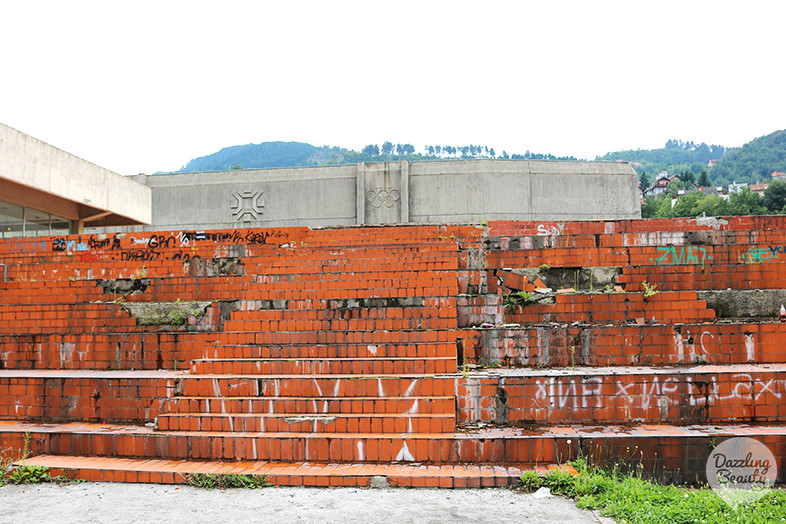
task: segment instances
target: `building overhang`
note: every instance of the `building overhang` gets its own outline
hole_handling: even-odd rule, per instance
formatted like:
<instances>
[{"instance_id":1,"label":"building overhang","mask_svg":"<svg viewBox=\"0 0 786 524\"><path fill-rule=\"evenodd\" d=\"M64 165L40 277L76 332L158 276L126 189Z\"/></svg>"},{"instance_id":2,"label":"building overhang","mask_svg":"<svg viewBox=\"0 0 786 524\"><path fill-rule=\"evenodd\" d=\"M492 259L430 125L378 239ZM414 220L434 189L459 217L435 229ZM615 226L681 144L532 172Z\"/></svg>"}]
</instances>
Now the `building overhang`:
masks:
<instances>
[{"instance_id":1,"label":"building overhang","mask_svg":"<svg viewBox=\"0 0 786 524\"><path fill-rule=\"evenodd\" d=\"M133 180L86 161L0 123L0 199L18 205L50 213L90 227L148 225L152 219L152 200L150 188Z\"/></svg>"}]
</instances>

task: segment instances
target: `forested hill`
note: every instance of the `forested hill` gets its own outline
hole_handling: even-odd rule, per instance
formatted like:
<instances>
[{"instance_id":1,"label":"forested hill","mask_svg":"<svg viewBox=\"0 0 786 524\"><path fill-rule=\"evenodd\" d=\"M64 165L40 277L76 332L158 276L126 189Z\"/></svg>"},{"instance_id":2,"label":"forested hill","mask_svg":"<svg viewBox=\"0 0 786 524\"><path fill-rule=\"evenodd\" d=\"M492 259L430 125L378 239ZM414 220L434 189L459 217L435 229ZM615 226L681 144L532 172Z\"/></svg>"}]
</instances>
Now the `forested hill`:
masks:
<instances>
[{"instance_id":1,"label":"forested hill","mask_svg":"<svg viewBox=\"0 0 786 524\"><path fill-rule=\"evenodd\" d=\"M680 140L673 139L667 141L664 148L648 150L634 150L614 152L595 158L600 161L627 161L633 163L634 167L639 174L645 172L649 175L656 175L662 171L672 174L688 171L698 175L703 171L710 171L708 165L710 160L720 160L727 151L724 146L716 145L708 145L704 143L684 142ZM655 176L650 176L653 180Z\"/></svg>"},{"instance_id":2,"label":"forested hill","mask_svg":"<svg viewBox=\"0 0 786 524\"><path fill-rule=\"evenodd\" d=\"M227 147L215 153L190 160L179 172L193 172L218 171L242 168L269 168L316 165L325 163L334 153L330 148L325 147L319 148L309 144L297 142L267 142L258 144L251 144Z\"/></svg>"},{"instance_id":3,"label":"forested hill","mask_svg":"<svg viewBox=\"0 0 786 524\"><path fill-rule=\"evenodd\" d=\"M713 168L710 173L713 181L718 180L729 182L731 181L753 183L763 180L769 180L773 171L786 172L786 130L782 130L755 139L739 148L730 150Z\"/></svg>"},{"instance_id":4,"label":"forested hill","mask_svg":"<svg viewBox=\"0 0 786 524\"><path fill-rule=\"evenodd\" d=\"M421 161L484 158L546 160L577 160L573 157L559 157L549 154L538 154L527 151L523 154L511 154L483 145L426 145L419 154L411 144L396 144L386 141L382 145L370 144L358 151L338 147L318 146L299 142L267 142L227 147L213 154L193 159L177 172L223 171L233 169L255 169L344 164L403 160ZM713 185L727 185L732 182L756 182L767 179L773 171L786 171L786 129L756 139L737 149L728 149L724 146L671 139L660 149L611 152L595 159L599 161L629 161L639 174L646 173L645 179L653 181L659 172L666 171L670 174L693 173L697 180L703 171L707 172ZM717 161L711 170L708 165L711 159Z\"/></svg>"},{"instance_id":5,"label":"forested hill","mask_svg":"<svg viewBox=\"0 0 786 524\"><path fill-rule=\"evenodd\" d=\"M404 160L420 161L486 158L544 160L577 160L573 157L560 157L549 154L538 154L527 151L523 154L509 154L505 151L498 153L492 148L480 145L453 146L449 145L427 145L424 149L425 153L416 153L414 145L385 142L380 146L376 144L369 144L359 152L339 147L317 147L310 144L298 142L265 142L258 144L251 144L227 147L213 154L193 159L176 173L232 170L230 169L258 169L288 167L299 167L321 165L350 164L361 162L374 162Z\"/></svg>"}]
</instances>

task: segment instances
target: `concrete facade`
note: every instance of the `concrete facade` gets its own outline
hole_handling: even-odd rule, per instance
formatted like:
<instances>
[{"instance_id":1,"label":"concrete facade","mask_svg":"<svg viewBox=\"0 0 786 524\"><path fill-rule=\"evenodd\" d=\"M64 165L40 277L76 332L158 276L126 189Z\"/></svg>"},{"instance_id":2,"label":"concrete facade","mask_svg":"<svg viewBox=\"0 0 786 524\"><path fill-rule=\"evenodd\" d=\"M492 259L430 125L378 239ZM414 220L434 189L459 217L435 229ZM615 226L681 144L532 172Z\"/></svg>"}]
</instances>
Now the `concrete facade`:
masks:
<instances>
[{"instance_id":1,"label":"concrete facade","mask_svg":"<svg viewBox=\"0 0 786 524\"><path fill-rule=\"evenodd\" d=\"M0 199L15 204L55 214L71 221L77 225L98 226L113 226L137 224L150 224L152 217L150 188L118 174L91 163L0 123Z\"/></svg>"},{"instance_id":2,"label":"concrete facade","mask_svg":"<svg viewBox=\"0 0 786 524\"><path fill-rule=\"evenodd\" d=\"M357 165L140 176L136 180L152 189L152 226L134 230L306 226L314 227L411 222L444 222L463 223L487 220L580 220L641 218L636 172L626 163L520 161L498 160L465 160L458 161L361 163Z\"/></svg>"},{"instance_id":3,"label":"concrete facade","mask_svg":"<svg viewBox=\"0 0 786 524\"><path fill-rule=\"evenodd\" d=\"M208 229L303 226L316 227L429 222L474 223L486 220L605 220L641 218L636 172L627 163L518 161L514 160L398 161L347 165L124 177L54 147L0 123L0 201L41 211L71 222L71 232L108 227L127 227L131 230Z\"/></svg>"}]
</instances>

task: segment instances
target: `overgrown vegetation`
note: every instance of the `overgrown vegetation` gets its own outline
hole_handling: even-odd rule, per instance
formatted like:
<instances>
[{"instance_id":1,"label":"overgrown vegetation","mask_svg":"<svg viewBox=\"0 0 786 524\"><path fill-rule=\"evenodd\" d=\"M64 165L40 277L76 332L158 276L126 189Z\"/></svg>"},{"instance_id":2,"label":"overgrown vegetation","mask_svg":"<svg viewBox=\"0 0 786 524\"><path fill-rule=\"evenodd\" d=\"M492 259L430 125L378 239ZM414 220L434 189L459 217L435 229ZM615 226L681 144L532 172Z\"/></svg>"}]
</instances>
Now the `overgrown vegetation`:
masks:
<instances>
[{"instance_id":1,"label":"overgrown vegetation","mask_svg":"<svg viewBox=\"0 0 786 524\"><path fill-rule=\"evenodd\" d=\"M187 484L191 486L208 489L246 488L253 489L258 489L273 486L264 475L226 474L197 473L183 475Z\"/></svg>"},{"instance_id":2,"label":"overgrown vegetation","mask_svg":"<svg viewBox=\"0 0 786 524\"><path fill-rule=\"evenodd\" d=\"M608 153L595 159L601 161L625 161L635 163L633 166L637 173L650 181L661 171L666 171L671 174L680 173L691 173L698 179L702 171L709 171L708 164L710 160L719 160L726 154L727 150L724 146L701 143L672 139L667 141L663 148L648 150L631 150Z\"/></svg>"},{"instance_id":3,"label":"overgrown vegetation","mask_svg":"<svg viewBox=\"0 0 786 524\"><path fill-rule=\"evenodd\" d=\"M672 207L673 194L663 193L655 197L647 197L642 204L642 218L660 218L714 216L729 216L786 214L786 182L776 180L769 183L769 187L764 192L763 196L744 188L738 192L730 194L728 199L714 194L706 194L702 192L688 193L678 196Z\"/></svg>"},{"instance_id":4,"label":"overgrown vegetation","mask_svg":"<svg viewBox=\"0 0 786 524\"><path fill-rule=\"evenodd\" d=\"M620 523L633 524L741 523L758 524L786 521L786 495L783 491L775 489L768 491L759 501L737 506L736 511L708 487L686 488L643 480L640 473L623 473L619 467L607 470L592 467L582 458L570 463L578 472L577 477L566 472L552 471L543 479L529 471L520 477L522 490L532 492L541 487L548 487L552 493L576 499L578 508L598 510L605 516L612 517Z\"/></svg>"},{"instance_id":5,"label":"overgrown vegetation","mask_svg":"<svg viewBox=\"0 0 786 524\"><path fill-rule=\"evenodd\" d=\"M52 481L48 467L33 465L21 465L12 469L8 475L8 482L15 484L35 484L48 482Z\"/></svg>"},{"instance_id":6,"label":"overgrown vegetation","mask_svg":"<svg viewBox=\"0 0 786 524\"><path fill-rule=\"evenodd\" d=\"M520 291L516 292L513 292L503 296L503 305L508 312L512 312L522 306L536 301L532 293L525 291Z\"/></svg>"},{"instance_id":7,"label":"overgrown vegetation","mask_svg":"<svg viewBox=\"0 0 786 524\"><path fill-rule=\"evenodd\" d=\"M753 183L769 179L773 171L786 172L786 130L781 130L752 140L739 148L731 149L714 165L710 172L711 178L716 185L728 184L735 181Z\"/></svg>"},{"instance_id":8,"label":"overgrown vegetation","mask_svg":"<svg viewBox=\"0 0 786 524\"><path fill-rule=\"evenodd\" d=\"M0 486L6 485L9 481L8 480L8 475L11 469L11 465L13 461L10 457L6 456L7 450L2 450L0 453Z\"/></svg>"},{"instance_id":9,"label":"overgrown vegetation","mask_svg":"<svg viewBox=\"0 0 786 524\"><path fill-rule=\"evenodd\" d=\"M49 482L56 482L62 484L71 484L83 481L70 476L59 476L52 478L48 467L35 465L28 465L23 463L30 456L30 442L31 436L30 432L25 432L23 443L23 448L18 455L18 460L15 460L13 451L9 448L0 451L0 486L8 484L35 484ZM14 462L22 462L17 466L13 466Z\"/></svg>"}]
</instances>

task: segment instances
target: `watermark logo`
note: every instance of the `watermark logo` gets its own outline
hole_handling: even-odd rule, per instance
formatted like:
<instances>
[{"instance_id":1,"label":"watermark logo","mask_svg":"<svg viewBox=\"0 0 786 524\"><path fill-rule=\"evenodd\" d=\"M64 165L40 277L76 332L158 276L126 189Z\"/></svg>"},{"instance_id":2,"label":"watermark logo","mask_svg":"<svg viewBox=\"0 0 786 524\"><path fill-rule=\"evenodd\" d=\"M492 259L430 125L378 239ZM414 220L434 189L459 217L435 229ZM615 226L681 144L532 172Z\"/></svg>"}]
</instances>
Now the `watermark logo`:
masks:
<instances>
[{"instance_id":1,"label":"watermark logo","mask_svg":"<svg viewBox=\"0 0 786 524\"><path fill-rule=\"evenodd\" d=\"M713 490L728 504L736 509L739 504L745 504L756 501L766 494L769 488L774 485L777 475L777 465L773 454L766 445L754 439L745 437L727 439L710 452L706 467L706 472L708 481Z\"/></svg>"}]
</instances>

